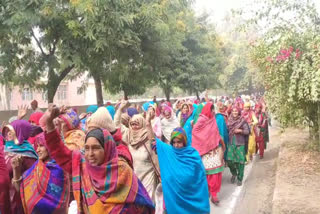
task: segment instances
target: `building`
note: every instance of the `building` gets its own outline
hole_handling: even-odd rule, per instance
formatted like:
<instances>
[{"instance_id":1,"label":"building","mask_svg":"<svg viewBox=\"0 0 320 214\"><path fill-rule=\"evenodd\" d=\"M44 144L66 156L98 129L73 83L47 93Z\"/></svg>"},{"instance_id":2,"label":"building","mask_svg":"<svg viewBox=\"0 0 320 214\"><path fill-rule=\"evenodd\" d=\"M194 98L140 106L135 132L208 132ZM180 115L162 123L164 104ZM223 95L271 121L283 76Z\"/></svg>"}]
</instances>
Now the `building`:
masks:
<instances>
[{"instance_id":1,"label":"building","mask_svg":"<svg viewBox=\"0 0 320 214\"><path fill-rule=\"evenodd\" d=\"M96 96L95 85L93 79L85 80L85 76L72 81L62 81L59 86L55 95L54 99L54 103L59 106L63 105L70 106L79 106L95 104L96 102ZM0 111L11 110L17 110L19 106L24 105L28 105L30 109L30 102L33 100L37 100L40 108L47 108L48 104L47 97L47 93L37 90L33 90L27 87L21 88L17 86L10 88L6 86L2 85L0 88ZM83 92L81 93L79 89L83 84L84 80L87 86Z\"/></svg>"}]
</instances>

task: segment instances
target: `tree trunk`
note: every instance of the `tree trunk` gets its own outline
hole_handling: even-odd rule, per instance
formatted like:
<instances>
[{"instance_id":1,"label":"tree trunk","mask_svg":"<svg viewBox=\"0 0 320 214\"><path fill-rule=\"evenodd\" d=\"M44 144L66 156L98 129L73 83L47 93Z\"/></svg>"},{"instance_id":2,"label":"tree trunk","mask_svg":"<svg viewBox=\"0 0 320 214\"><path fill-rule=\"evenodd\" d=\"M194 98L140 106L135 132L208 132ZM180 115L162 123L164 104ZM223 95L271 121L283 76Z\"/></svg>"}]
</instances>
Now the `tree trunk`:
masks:
<instances>
[{"instance_id":1,"label":"tree trunk","mask_svg":"<svg viewBox=\"0 0 320 214\"><path fill-rule=\"evenodd\" d=\"M198 100L200 100L199 93L200 92L196 91L196 96Z\"/></svg>"},{"instance_id":2,"label":"tree trunk","mask_svg":"<svg viewBox=\"0 0 320 214\"><path fill-rule=\"evenodd\" d=\"M123 89L124 95L124 100L128 100L128 93L124 90Z\"/></svg>"},{"instance_id":3,"label":"tree trunk","mask_svg":"<svg viewBox=\"0 0 320 214\"><path fill-rule=\"evenodd\" d=\"M168 87L164 87L163 89L164 95L165 93L166 100L170 102L170 98L171 90L170 86Z\"/></svg>"},{"instance_id":4,"label":"tree trunk","mask_svg":"<svg viewBox=\"0 0 320 214\"><path fill-rule=\"evenodd\" d=\"M94 72L92 74L95 84L96 93L97 105L99 106L103 106L104 103L103 102L102 85L101 78L99 74L100 73Z\"/></svg>"},{"instance_id":5,"label":"tree trunk","mask_svg":"<svg viewBox=\"0 0 320 214\"><path fill-rule=\"evenodd\" d=\"M70 65L61 72L59 76L56 74L54 70L49 68L48 77L48 81L46 85L47 89L48 101L48 103L53 103L54 101L54 97L59 86L61 82L70 72L74 67L74 65Z\"/></svg>"},{"instance_id":6,"label":"tree trunk","mask_svg":"<svg viewBox=\"0 0 320 214\"><path fill-rule=\"evenodd\" d=\"M59 81L57 75L55 74L53 69L50 69L48 73L48 80L50 80L47 84L47 91L48 103L53 103L54 101L54 97L61 81Z\"/></svg>"}]
</instances>

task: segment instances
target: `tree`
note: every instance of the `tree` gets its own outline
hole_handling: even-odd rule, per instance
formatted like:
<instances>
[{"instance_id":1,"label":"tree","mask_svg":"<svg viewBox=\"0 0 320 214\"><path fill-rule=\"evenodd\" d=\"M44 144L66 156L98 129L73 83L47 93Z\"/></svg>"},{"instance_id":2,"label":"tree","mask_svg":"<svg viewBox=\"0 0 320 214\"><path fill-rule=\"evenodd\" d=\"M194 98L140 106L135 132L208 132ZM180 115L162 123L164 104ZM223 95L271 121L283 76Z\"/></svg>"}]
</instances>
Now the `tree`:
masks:
<instances>
[{"instance_id":1,"label":"tree","mask_svg":"<svg viewBox=\"0 0 320 214\"><path fill-rule=\"evenodd\" d=\"M0 66L2 67L1 78L2 83L12 82L16 85L28 85L35 88L42 89L48 92L48 102L52 102L57 89L60 83L75 66L74 60L75 48L78 44L77 38L75 36L75 32L70 29L68 25L78 18L74 11L68 6L68 2L62 1L51 2L49 1L31 1L26 4L16 0L11 1L3 0L1 4L0 14L1 18L0 27ZM46 77L47 81L41 82L39 81L41 77Z\"/></svg>"},{"instance_id":2,"label":"tree","mask_svg":"<svg viewBox=\"0 0 320 214\"><path fill-rule=\"evenodd\" d=\"M212 28L208 23L208 14L202 14L201 16L197 17L194 16L193 12L189 12L188 16L186 20L186 35L184 41L182 43L185 49L184 53L185 59L183 71L178 77L178 82L180 87L190 93L195 93L199 99L199 92L206 90L204 89L214 88L220 85L218 78L218 72L221 68L221 55L220 51L217 46L217 41L215 33Z\"/></svg>"},{"instance_id":3,"label":"tree","mask_svg":"<svg viewBox=\"0 0 320 214\"><path fill-rule=\"evenodd\" d=\"M284 126L301 124L303 120L309 121L311 133L310 137L320 143L320 68L320 55L318 47L320 40L319 34L320 30L320 17L314 4L309 1L282 1L281 5L274 1L262 1L263 6L253 18L249 19L247 23L257 23L264 28L264 33L256 42L252 44L252 60L260 68L260 75L264 77L264 84L267 90L266 95L270 108ZM274 21L273 17L278 17L278 20ZM265 22L269 27L265 28Z\"/></svg>"}]
</instances>

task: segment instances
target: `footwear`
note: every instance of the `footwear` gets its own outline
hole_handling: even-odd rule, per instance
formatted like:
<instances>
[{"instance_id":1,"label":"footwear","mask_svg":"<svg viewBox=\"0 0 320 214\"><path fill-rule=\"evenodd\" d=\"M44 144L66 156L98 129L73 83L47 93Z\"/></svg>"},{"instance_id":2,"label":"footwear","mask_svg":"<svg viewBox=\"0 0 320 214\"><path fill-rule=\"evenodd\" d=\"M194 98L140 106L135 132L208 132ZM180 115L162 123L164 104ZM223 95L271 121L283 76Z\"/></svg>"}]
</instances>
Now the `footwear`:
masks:
<instances>
[{"instance_id":1,"label":"footwear","mask_svg":"<svg viewBox=\"0 0 320 214\"><path fill-rule=\"evenodd\" d=\"M239 181L238 179L237 184L238 186L242 186L242 181Z\"/></svg>"},{"instance_id":2,"label":"footwear","mask_svg":"<svg viewBox=\"0 0 320 214\"><path fill-rule=\"evenodd\" d=\"M263 159L263 156L260 156L260 159Z\"/></svg>"},{"instance_id":3,"label":"footwear","mask_svg":"<svg viewBox=\"0 0 320 214\"><path fill-rule=\"evenodd\" d=\"M216 205L218 205L220 201L219 200L217 197L211 197L211 202Z\"/></svg>"},{"instance_id":4,"label":"footwear","mask_svg":"<svg viewBox=\"0 0 320 214\"><path fill-rule=\"evenodd\" d=\"M234 184L235 182L236 176L232 175L231 179L231 183Z\"/></svg>"}]
</instances>

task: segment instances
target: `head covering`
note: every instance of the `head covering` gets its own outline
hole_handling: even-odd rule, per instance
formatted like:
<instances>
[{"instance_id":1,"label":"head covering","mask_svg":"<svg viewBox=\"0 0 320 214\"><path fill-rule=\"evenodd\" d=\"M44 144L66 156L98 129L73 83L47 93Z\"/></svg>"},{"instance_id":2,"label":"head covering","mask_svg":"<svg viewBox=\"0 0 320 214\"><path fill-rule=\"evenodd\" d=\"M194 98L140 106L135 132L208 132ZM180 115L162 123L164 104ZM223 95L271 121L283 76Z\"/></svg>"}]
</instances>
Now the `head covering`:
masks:
<instances>
[{"instance_id":1,"label":"head covering","mask_svg":"<svg viewBox=\"0 0 320 214\"><path fill-rule=\"evenodd\" d=\"M66 113L59 116L67 125L67 126L69 129L70 130L78 128L80 121L78 116L75 110L71 108L69 108L66 112Z\"/></svg>"},{"instance_id":2,"label":"head covering","mask_svg":"<svg viewBox=\"0 0 320 214\"><path fill-rule=\"evenodd\" d=\"M97 128L106 129L110 132L114 132L116 129L115 125L108 110L104 107L99 107L98 110L89 117L86 122L87 123L87 127L88 129L93 127Z\"/></svg>"},{"instance_id":3,"label":"head covering","mask_svg":"<svg viewBox=\"0 0 320 214\"><path fill-rule=\"evenodd\" d=\"M21 144L29 138L32 130L32 127L30 123L24 120L16 120L11 123L12 128L14 129L17 140L14 142L17 144ZM9 126L4 126L7 127Z\"/></svg>"},{"instance_id":4,"label":"head covering","mask_svg":"<svg viewBox=\"0 0 320 214\"><path fill-rule=\"evenodd\" d=\"M204 106L197 122L194 126L194 127L192 131L192 146L198 151L200 155L203 155L214 149L218 146L221 139L217 125L215 117L211 111L211 109L213 105L213 103L209 102Z\"/></svg>"},{"instance_id":5,"label":"head covering","mask_svg":"<svg viewBox=\"0 0 320 214\"><path fill-rule=\"evenodd\" d=\"M29 120L30 124L32 122L37 125L39 125L39 122L44 113L42 112L34 112L36 113L32 113L30 116Z\"/></svg>"},{"instance_id":6,"label":"head covering","mask_svg":"<svg viewBox=\"0 0 320 214\"><path fill-rule=\"evenodd\" d=\"M229 139L231 142L232 138L231 138L234 134L235 129L239 128L244 123L244 119L242 118L240 113L240 109L236 107L234 107L233 106L232 111L236 109L238 112L238 116L236 117L235 118L231 112L231 114L229 118L228 119L228 124L227 124L229 132Z\"/></svg>"},{"instance_id":7,"label":"head covering","mask_svg":"<svg viewBox=\"0 0 320 214\"><path fill-rule=\"evenodd\" d=\"M183 103L181 106L181 111L180 122L180 126L183 127L190 116L192 115L193 111L192 107L187 103ZM188 112L186 113L182 113L183 107L186 106L188 107Z\"/></svg>"},{"instance_id":8,"label":"head covering","mask_svg":"<svg viewBox=\"0 0 320 214\"><path fill-rule=\"evenodd\" d=\"M41 130L46 131L46 121L48 117L48 115L47 114L43 114L43 115L39 120L39 126L43 129Z\"/></svg>"},{"instance_id":9,"label":"head covering","mask_svg":"<svg viewBox=\"0 0 320 214\"><path fill-rule=\"evenodd\" d=\"M137 148L144 144L148 139L148 135L147 133L146 122L142 115L134 115L131 119L129 126L129 141L130 145L136 148ZM137 130L132 129L131 123L137 123L140 128Z\"/></svg>"},{"instance_id":10,"label":"head covering","mask_svg":"<svg viewBox=\"0 0 320 214\"><path fill-rule=\"evenodd\" d=\"M93 137L97 139L102 147L103 149L104 147L104 135L102 130L98 128L96 129L94 129L88 132L87 136L86 134L85 143L89 137Z\"/></svg>"},{"instance_id":11,"label":"head covering","mask_svg":"<svg viewBox=\"0 0 320 214\"><path fill-rule=\"evenodd\" d=\"M116 112L115 107L111 105L107 106L106 108L109 112L112 118L113 121L114 117L114 116Z\"/></svg>"},{"instance_id":12,"label":"head covering","mask_svg":"<svg viewBox=\"0 0 320 214\"><path fill-rule=\"evenodd\" d=\"M184 128L178 127L174 129L171 134L170 144L173 145L173 140L176 138L180 139L183 143L184 141L184 146L188 145L187 144L187 137L185 131L182 129Z\"/></svg>"},{"instance_id":13,"label":"head covering","mask_svg":"<svg viewBox=\"0 0 320 214\"><path fill-rule=\"evenodd\" d=\"M86 109L86 113L95 113L97 111L98 107L97 105L91 105Z\"/></svg>"},{"instance_id":14,"label":"head covering","mask_svg":"<svg viewBox=\"0 0 320 214\"><path fill-rule=\"evenodd\" d=\"M105 159L103 164L99 166L93 166L86 162L84 156L78 151L73 151L72 166L72 181L73 193L79 207L78 206L79 213L84 213L85 210L89 213L109 213L113 210L117 210L117 213L128 212L128 213L147 214L154 212L154 207L151 200L143 186L126 161L119 159L115 143L110 133L106 130L104 130L104 146Z\"/></svg>"},{"instance_id":15,"label":"head covering","mask_svg":"<svg viewBox=\"0 0 320 214\"><path fill-rule=\"evenodd\" d=\"M138 110L135 108L131 107L127 109L127 112L130 117L133 117L133 115L138 114L139 114Z\"/></svg>"},{"instance_id":16,"label":"head covering","mask_svg":"<svg viewBox=\"0 0 320 214\"><path fill-rule=\"evenodd\" d=\"M11 123L19 118L17 116L13 116L9 118L8 122Z\"/></svg>"},{"instance_id":17,"label":"head covering","mask_svg":"<svg viewBox=\"0 0 320 214\"><path fill-rule=\"evenodd\" d=\"M164 115L166 112L170 113L170 118L168 119L165 117L163 117L161 121L161 125L162 133L166 140L166 142L169 142L171 138L171 134L174 129L180 126L179 122L174 113L173 112L172 108L168 106L165 106L164 109Z\"/></svg>"},{"instance_id":18,"label":"head covering","mask_svg":"<svg viewBox=\"0 0 320 214\"><path fill-rule=\"evenodd\" d=\"M172 146L164 143L160 140L156 138L156 144L160 168L163 192L167 213L181 213L185 214L206 213L210 212L209 196L208 187L205 171L200 155L196 150L189 145L181 148L175 148ZM187 139L186 134L182 128L174 129L173 137L178 137L182 139Z\"/></svg>"},{"instance_id":19,"label":"head covering","mask_svg":"<svg viewBox=\"0 0 320 214\"><path fill-rule=\"evenodd\" d=\"M244 105L244 107L249 107L250 108L251 107L251 103L250 102L246 102Z\"/></svg>"},{"instance_id":20,"label":"head covering","mask_svg":"<svg viewBox=\"0 0 320 214\"><path fill-rule=\"evenodd\" d=\"M37 150L38 145L44 146L48 151L47 147L44 133L41 133L35 137L35 141L33 145L34 145L34 149Z\"/></svg>"}]
</instances>

